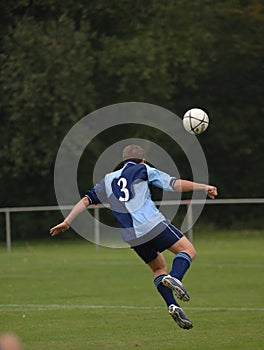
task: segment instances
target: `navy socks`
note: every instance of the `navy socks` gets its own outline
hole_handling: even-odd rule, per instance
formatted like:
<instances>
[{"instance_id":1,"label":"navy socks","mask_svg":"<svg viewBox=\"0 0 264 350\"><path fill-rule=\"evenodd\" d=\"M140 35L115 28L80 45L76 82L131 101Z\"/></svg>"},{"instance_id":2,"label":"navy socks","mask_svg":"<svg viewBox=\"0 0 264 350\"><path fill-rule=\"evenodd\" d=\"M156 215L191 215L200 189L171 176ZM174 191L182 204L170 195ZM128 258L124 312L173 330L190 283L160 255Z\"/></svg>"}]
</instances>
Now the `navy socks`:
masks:
<instances>
[{"instance_id":1,"label":"navy socks","mask_svg":"<svg viewBox=\"0 0 264 350\"><path fill-rule=\"evenodd\" d=\"M191 257L186 253L184 252L179 252L175 257L173 261L172 268L171 272L170 273L171 276L176 278L181 281L184 275L190 266L192 261Z\"/></svg>"},{"instance_id":2,"label":"navy socks","mask_svg":"<svg viewBox=\"0 0 264 350\"><path fill-rule=\"evenodd\" d=\"M159 292L169 308L169 305L173 304L177 306L179 306L174 297L173 293L171 289L163 285L162 280L165 275L166 277L165 273L164 275L161 275L155 278L154 283L157 288L158 292Z\"/></svg>"}]
</instances>

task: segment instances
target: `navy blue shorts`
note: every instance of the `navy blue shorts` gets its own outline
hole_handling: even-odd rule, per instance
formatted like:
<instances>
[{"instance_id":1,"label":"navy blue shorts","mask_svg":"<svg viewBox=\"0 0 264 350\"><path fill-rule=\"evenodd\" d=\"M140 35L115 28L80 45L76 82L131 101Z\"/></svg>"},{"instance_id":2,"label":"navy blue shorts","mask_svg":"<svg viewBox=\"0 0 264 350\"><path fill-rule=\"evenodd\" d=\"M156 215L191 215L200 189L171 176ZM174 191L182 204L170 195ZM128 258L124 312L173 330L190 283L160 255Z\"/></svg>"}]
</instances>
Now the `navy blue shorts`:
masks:
<instances>
[{"instance_id":1,"label":"navy blue shorts","mask_svg":"<svg viewBox=\"0 0 264 350\"><path fill-rule=\"evenodd\" d=\"M171 224L168 224L165 230L163 230L160 234L153 238L149 241L140 245L132 247L132 248L144 261L147 264L152 261L158 256L158 252L161 252L160 253L169 248L180 239L184 236L182 232L177 229L176 227Z\"/></svg>"}]
</instances>

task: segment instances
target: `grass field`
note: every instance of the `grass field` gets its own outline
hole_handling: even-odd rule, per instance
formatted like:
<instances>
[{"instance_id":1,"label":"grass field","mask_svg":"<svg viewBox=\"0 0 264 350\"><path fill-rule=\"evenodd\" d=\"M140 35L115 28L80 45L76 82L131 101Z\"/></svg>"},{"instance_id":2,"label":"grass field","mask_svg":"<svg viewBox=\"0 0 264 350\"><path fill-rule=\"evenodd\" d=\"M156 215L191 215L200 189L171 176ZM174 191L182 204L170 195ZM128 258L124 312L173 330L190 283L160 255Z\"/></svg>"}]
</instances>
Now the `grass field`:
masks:
<instances>
[{"instance_id":1,"label":"grass field","mask_svg":"<svg viewBox=\"0 0 264 350\"><path fill-rule=\"evenodd\" d=\"M58 237L42 242L27 242L13 243L12 253L7 253L3 241L0 250L1 281L0 304L0 333L11 331L15 332L22 338L25 350L43 350L132 349L136 348L149 350L162 349L215 350L230 349L264 349L264 276L263 272L264 262L264 232L257 231L229 232L216 232L200 234L195 231L195 245L199 254L185 277L184 283L191 296L190 302L182 304L185 311L194 324L194 328L188 331L180 329L168 315L163 301L155 289L150 271L130 249L119 249L101 248L96 251L95 246L82 239L69 240ZM165 253L168 263L172 262L173 254Z\"/></svg>"}]
</instances>

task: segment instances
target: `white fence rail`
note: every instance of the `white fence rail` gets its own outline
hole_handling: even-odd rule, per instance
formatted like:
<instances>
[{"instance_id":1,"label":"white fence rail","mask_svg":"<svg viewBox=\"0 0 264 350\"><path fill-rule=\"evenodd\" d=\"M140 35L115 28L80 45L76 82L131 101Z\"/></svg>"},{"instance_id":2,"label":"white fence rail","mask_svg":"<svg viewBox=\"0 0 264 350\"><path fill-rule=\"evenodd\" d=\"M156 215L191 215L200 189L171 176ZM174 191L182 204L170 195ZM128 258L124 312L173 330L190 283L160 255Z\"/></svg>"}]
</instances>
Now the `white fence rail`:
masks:
<instances>
[{"instance_id":1,"label":"white fence rail","mask_svg":"<svg viewBox=\"0 0 264 350\"><path fill-rule=\"evenodd\" d=\"M186 212L189 217L187 217L188 222L192 223L192 206L202 204L208 205L231 204L264 204L264 198L236 198L232 199L228 199L202 200L171 200L163 201L162 200L162 205L184 205L190 209ZM0 208L0 213L5 213L5 225L6 247L8 252L11 252L11 213L25 212L46 211L50 211L71 210L73 205L68 205L66 206L44 206L22 207L14 207ZM95 222L94 233L96 245L100 245L100 225L95 224L99 222L100 216L100 209L106 207L102 205L95 206L88 207L89 210L94 210L96 219ZM188 232L188 236L191 241L193 240L193 231L191 227ZM161 202L154 202L158 205L161 204Z\"/></svg>"}]
</instances>

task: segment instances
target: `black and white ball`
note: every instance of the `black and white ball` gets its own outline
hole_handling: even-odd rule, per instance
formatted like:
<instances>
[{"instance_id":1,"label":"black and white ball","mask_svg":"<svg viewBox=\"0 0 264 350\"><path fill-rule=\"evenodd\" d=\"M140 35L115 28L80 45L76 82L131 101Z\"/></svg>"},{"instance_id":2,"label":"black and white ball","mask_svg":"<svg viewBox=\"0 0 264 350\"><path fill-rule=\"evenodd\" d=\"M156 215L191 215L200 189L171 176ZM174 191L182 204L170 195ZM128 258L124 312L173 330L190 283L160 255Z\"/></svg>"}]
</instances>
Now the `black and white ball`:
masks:
<instances>
[{"instance_id":1,"label":"black and white ball","mask_svg":"<svg viewBox=\"0 0 264 350\"><path fill-rule=\"evenodd\" d=\"M208 128L209 122L209 118L206 112L201 109L197 108L192 108L185 113L183 117L183 125L186 131L187 131L192 134L199 135L197 134L201 134Z\"/></svg>"}]
</instances>

